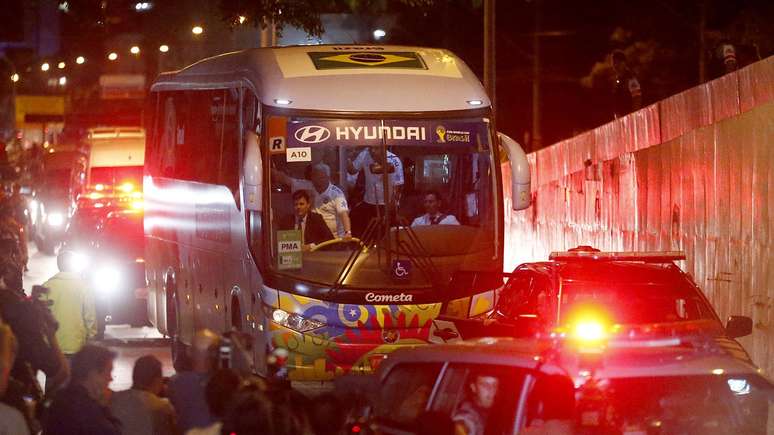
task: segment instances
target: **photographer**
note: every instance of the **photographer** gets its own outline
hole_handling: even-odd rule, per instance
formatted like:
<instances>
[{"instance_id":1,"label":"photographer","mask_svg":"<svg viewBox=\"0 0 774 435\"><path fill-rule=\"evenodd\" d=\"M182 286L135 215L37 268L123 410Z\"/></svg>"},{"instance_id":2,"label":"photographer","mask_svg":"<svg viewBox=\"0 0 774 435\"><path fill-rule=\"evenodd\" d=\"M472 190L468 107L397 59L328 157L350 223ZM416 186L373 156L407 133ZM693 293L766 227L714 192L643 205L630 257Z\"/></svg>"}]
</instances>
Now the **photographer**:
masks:
<instances>
[{"instance_id":1,"label":"photographer","mask_svg":"<svg viewBox=\"0 0 774 435\"><path fill-rule=\"evenodd\" d=\"M68 375L68 368L55 336L57 325L46 304L37 298L39 292L33 291L33 295L30 299L24 296L21 278L14 266L0 261L0 316L10 327L17 339L19 352L11 373L11 377L23 385L23 395L40 403L44 395L36 379L37 371L42 370L48 379L52 379L53 384L60 384L66 380Z\"/></svg>"}]
</instances>

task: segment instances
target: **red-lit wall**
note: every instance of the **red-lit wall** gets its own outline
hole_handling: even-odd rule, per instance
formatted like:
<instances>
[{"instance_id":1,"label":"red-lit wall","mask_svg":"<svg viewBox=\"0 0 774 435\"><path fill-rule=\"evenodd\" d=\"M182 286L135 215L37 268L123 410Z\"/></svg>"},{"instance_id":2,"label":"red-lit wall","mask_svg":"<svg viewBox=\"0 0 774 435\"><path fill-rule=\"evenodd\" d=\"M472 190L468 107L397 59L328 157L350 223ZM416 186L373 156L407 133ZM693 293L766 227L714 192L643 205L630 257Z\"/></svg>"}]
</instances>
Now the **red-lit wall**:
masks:
<instances>
[{"instance_id":1,"label":"red-lit wall","mask_svg":"<svg viewBox=\"0 0 774 435\"><path fill-rule=\"evenodd\" d=\"M756 362L769 373L774 372L774 165L774 56L740 70L669 98L623 118L529 155L532 172L533 207L516 213L506 206L506 269L526 261L545 260L550 252L588 243L603 250L684 250L688 258L680 265L693 276L723 318L732 314L749 315L754 321L754 334L741 340ZM508 167L503 165L505 186L510 188Z\"/></svg>"}]
</instances>

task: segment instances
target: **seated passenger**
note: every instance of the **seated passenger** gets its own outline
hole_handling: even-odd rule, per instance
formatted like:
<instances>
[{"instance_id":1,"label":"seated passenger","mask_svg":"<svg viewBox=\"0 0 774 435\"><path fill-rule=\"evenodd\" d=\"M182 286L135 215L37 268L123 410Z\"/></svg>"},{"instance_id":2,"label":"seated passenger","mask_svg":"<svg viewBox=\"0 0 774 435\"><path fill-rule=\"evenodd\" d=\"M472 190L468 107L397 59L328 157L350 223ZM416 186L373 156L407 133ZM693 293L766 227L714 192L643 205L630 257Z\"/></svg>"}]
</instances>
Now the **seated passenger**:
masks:
<instances>
[{"instance_id":1,"label":"seated passenger","mask_svg":"<svg viewBox=\"0 0 774 435\"><path fill-rule=\"evenodd\" d=\"M483 374L471 376L472 381L468 385L466 398L459 406L452 416L455 426L455 434L468 435L484 435L490 412L494 405L499 386L499 379L494 376Z\"/></svg>"},{"instance_id":2,"label":"seated passenger","mask_svg":"<svg viewBox=\"0 0 774 435\"><path fill-rule=\"evenodd\" d=\"M330 182L330 167L321 162L312 166L311 175L311 181L293 178L278 170L272 168L272 177L281 183L290 187L292 192L306 190L312 197L313 210L321 215L333 235L345 238L351 237L352 233L348 207L345 195L342 190Z\"/></svg>"},{"instance_id":3,"label":"seated passenger","mask_svg":"<svg viewBox=\"0 0 774 435\"><path fill-rule=\"evenodd\" d=\"M440 194L435 191L429 191L424 195L423 205L426 213L418 217L412 222L411 226L434 225L460 225L460 224L454 215L441 213L440 210L442 203Z\"/></svg>"},{"instance_id":4,"label":"seated passenger","mask_svg":"<svg viewBox=\"0 0 774 435\"><path fill-rule=\"evenodd\" d=\"M284 229L294 229L302 231L302 236L303 250L308 251L312 249L318 244L334 238L324 219L319 213L312 211L310 197L309 193L305 190L296 190L292 195L294 202L294 215L287 217L281 226Z\"/></svg>"}]
</instances>

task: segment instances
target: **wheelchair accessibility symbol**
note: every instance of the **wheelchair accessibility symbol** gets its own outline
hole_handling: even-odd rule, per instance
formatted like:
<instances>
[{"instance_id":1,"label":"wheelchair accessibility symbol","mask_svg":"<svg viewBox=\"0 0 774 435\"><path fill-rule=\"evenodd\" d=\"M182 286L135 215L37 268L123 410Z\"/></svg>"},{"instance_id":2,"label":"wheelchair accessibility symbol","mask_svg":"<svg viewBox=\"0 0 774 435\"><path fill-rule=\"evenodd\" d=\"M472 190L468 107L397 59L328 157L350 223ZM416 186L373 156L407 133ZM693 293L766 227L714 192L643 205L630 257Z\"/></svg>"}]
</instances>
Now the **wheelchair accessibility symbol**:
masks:
<instances>
[{"instance_id":1,"label":"wheelchair accessibility symbol","mask_svg":"<svg viewBox=\"0 0 774 435\"><path fill-rule=\"evenodd\" d=\"M410 278L411 270L411 264L410 260L394 260L392 266L392 270L393 278L399 280L407 280Z\"/></svg>"}]
</instances>

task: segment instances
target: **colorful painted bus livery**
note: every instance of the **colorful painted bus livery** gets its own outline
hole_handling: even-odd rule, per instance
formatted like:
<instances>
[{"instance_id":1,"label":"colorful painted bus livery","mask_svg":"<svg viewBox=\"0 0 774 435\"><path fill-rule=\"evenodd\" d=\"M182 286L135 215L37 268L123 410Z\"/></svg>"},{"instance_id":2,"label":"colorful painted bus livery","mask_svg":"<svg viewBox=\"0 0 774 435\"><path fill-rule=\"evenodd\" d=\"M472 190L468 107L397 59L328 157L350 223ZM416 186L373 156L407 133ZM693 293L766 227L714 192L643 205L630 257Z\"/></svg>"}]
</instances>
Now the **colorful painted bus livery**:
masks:
<instances>
[{"instance_id":1,"label":"colorful painted bus livery","mask_svg":"<svg viewBox=\"0 0 774 435\"><path fill-rule=\"evenodd\" d=\"M246 50L205 59L183 70L162 74L152 86L150 100L153 115L148 130L144 183L145 199L146 268L149 318L162 333L172 338L173 356L180 356L197 329L237 330L251 335L255 372L267 374L266 358L276 347L289 350L288 378L294 381L325 381L346 373L373 372L386 354L398 348L455 340L453 324L438 317L469 318L490 312L503 282L503 190L500 169L501 153L506 152L511 166L511 202L514 210L529 207L529 173L525 155L515 141L495 133L489 100L477 79L462 61L446 50L413 47L303 46ZM330 233L321 244L311 242L303 201L308 201Z\"/></svg>"}]
</instances>

